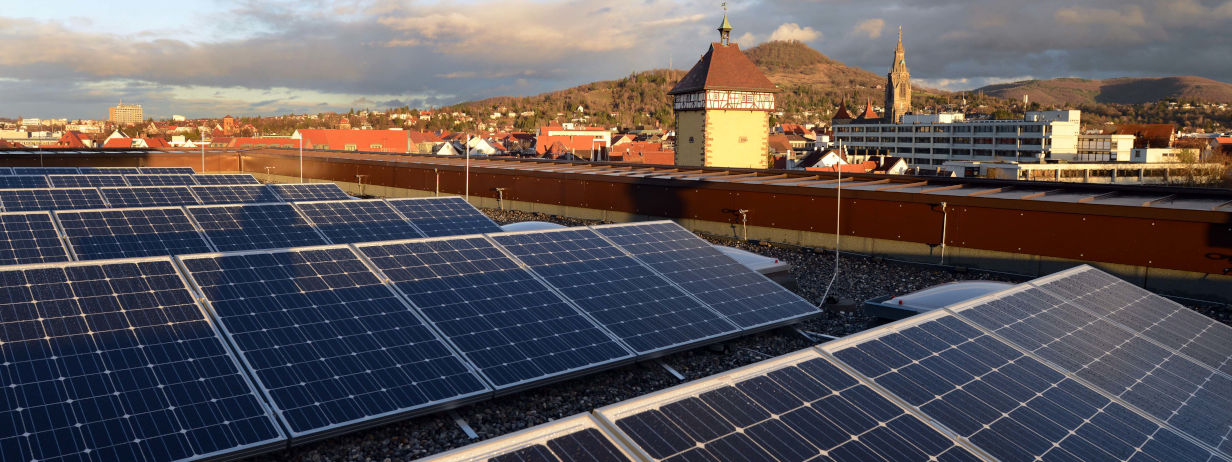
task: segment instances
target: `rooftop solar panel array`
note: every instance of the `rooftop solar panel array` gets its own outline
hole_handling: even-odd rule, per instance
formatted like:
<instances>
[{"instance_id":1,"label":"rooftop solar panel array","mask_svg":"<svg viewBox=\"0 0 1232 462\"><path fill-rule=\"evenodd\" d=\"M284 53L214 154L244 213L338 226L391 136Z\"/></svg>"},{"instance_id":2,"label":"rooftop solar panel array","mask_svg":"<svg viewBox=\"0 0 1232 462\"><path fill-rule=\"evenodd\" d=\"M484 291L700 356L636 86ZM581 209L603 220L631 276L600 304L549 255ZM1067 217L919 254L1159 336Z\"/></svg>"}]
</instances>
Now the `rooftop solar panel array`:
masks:
<instances>
[{"instance_id":1,"label":"rooftop solar panel array","mask_svg":"<svg viewBox=\"0 0 1232 462\"><path fill-rule=\"evenodd\" d=\"M201 253L212 251L205 239L193 225L181 207L139 208L59 211L55 215L61 225L70 248L77 260L89 260Z\"/></svg>"},{"instance_id":2,"label":"rooftop solar panel array","mask_svg":"<svg viewBox=\"0 0 1232 462\"><path fill-rule=\"evenodd\" d=\"M45 460L177 460L241 454L269 447L286 439L225 345L190 294L171 261L165 258L139 261L57 264L4 268L0 273L0 351L0 374L5 386L0 398L0 459L18 461Z\"/></svg>"},{"instance_id":3,"label":"rooftop solar panel array","mask_svg":"<svg viewBox=\"0 0 1232 462\"><path fill-rule=\"evenodd\" d=\"M266 204L221 205L207 206L194 206L186 207L189 213L218 251L230 251L285 248L305 246L324 245L329 243L290 204L284 203Z\"/></svg>"},{"instance_id":4,"label":"rooftop solar panel array","mask_svg":"<svg viewBox=\"0 0 1232 462\"><path fill-rule=\"evenodd\" d=\"M483 381L346 246L265 253L222 254L181 257L185 267L219 319L220 326L234 344L281 417L288 423L292 437L324 432L415 411L423 411L441 403L457 401L489 391Z\"/></svg>"},{"instance_id":5,"label":"rooftop solar panel array","mask_svg":"<svg viewBox=\"0 0 1232 462\"><path fill-rule=\"evenodd\" d=\"M188 186L197 184L194 175L161 175L142 174L138 175L125 175L124 178L131 186Z\"/></svg>"},{"instance_id":6,"label":"rooftop solar panel array","mask_svg":"<svg viewBox=\"0 0 1232 462\"><path fill-rule=\"evenodd\" d=\"M648 223L598 226L593 229L689 292L695 295L740 328L747 329L780 323L815 314L818 309L810 303L759 273L753 271L717 250L714 246L674 222L665 221Z\"/></svg>"},{"instance_id":7,"label":"rooftop solar panel array","mask_svg":"<svg viewBox=\"0 0 1232 462\"><path fill-rule=\"evenodd\" d=\"M48 182L53 187L107 187L128 186L122 175L93 174L91 175L48 175Z\"/></svg>"},{"instance_id":8,"label":"rooftop solar panel array","mask_svg":"<svg viewBox=\"0 0 1232 462\"><path fill-rule=\"evenodd\" d=\"M78 167L77 169L79 174L88 175L134 175L142 173L135 167Z\"/></svg>"},{"instance_id":9,"label":"rooftop solar panel array","mask_svg":"<svg viewBox=\"0 0 1232 462\"><path fill-rule=\"evenodd\" d=\"M187 186L145 186L143 187L106 188L98 188L107 202L112 208L196 205L199 201Z\"/></svg>"},{"instance_id":10,"label":"rooftop solar panel array","mask_svg":"<svg viewBox=\"0 0 1232 462\"><path fill-rule=\"evenodd\" d=\"M156 175L192 175L196 173L192 167L139 167L139 174Z\"/></svg>"},{"instance_id":11,"label":"rooftop solar panel array","mask_svg":"<svg viewBox=\"0 0 1232 462\"><path fill-rule=\"evenodd\" d=\"M80 173L77 167L13 167L14 175L37 175L41 176L50 175L57 175L61 174L66 175L75 175Z\"/></svg>"},{"instance_id":12,"label":"rooftop solar panel array","mask_svg":"<svg viewBox=\"0 0 1232 462\"><path fill-rule=\"evenodd\" d=\"M7 211L36 211L102 208L109 206L96 188L42 188L40 189L14 189L0 190L0 205Z\"/></svg>"},{"instance_id":13,"label":"rooftop solar panel array","mask_svg":"<svg viewBox=\"0 0 1232 462\"><path fill-rule=\"evenodd\" d=\"M623 443L608 437L598 422L590 414L579 414L515 433L485 441L453 451L424 459L420 462L448 461L469 462L522 462L526 461L549 462L620 462L637 460Z\"/></svg>"},{"instance_id":14,"label":"rooftop solar panel array","mask_svg":"<svg viewBox=\"0 0 1232 462\"><path fill-rule=\"evenodd\" d=\"M738 330L723 317L624 253L591 230L583 228L569 228L555 231L493 234L492 238L519 260L640 354L647 354L679 347L734 333Z\"/></svg>"},{"instance_id":15,"label":"rooftop solar panel array","mask_svg":"<svg viewBox=\"0 0 1232 462\"><path fill-rule=\"evenodd\" d=\"M190 186L191 191L199 200L201 204L209 205L220 204L267 203L282 201L280 197L271 189L264 185L206 185L202 186Z\"/></svg>"},{"instance_id":16,"label":"rooftop solar panel array","mask_svg":"<svg viewBox=\"0 0 1232 462\"><path fill-rule=\"evenodd\" d=\"M13 171L11 167L0 167L0 175L12 175Z\"/></svg>"},{"instance_id":17,"label":"rooftop solar panel array","mask_svg":"<svg viewBox=\"0 0 1232 462\"><path fill-rule=\"evenodd\" d=\"M348 200L344 201L300 202L293 205L330 241L338 244L408 239L424 237L420 232L387 203L381 200Z\"/></svg>"},{"instance_id":18,"label":"rooftop solar panel array","mask_svg":"<svg viewBox=\"0 0 1232 462\"><path fill-rule=\"evenodd\" d=\"M291 202L307 201L340 200L353 199L334 183L309 183L307 184L275 184L269 185L284 201Z\"/></svg>"},{"instance_id":19,"label":"rooftop solar panel array","mask_svg":"<svg viewBox=\"0 0 1232 462\"><path fill-rule=\"evenodd\" d=\"M630 359L632 355L616 341L483 237L466 237L362 245L358 247L392 283L497 389L513 388Z\"/></svg>"},{"instance_id":20,"label":"rooftop solar panel array","mask_svg":"<svg viewBox=\"0 0 1232 462\"><path fill-rule=\"evenodd\" d=\"M14 175L0 176L0 189L27 188L48 188L49 184L46 176L40 175L18 174Z\"/></svg>"},{"instance_id":21,"label":"rooftop solar panel array","mask_svg":"<svg viewBox=\"0 0 1232 462\"><path fill-rule=\"evenodd\" d=\"M414 198L408 199L389 199L389 203L407 218L428 237L470 234L493 233L501 232L501 228L485 215L460 197L452 196L448 197Z\"/></svg>"},{"instance_id":22,"label":"rooftop solar panel array","mask_svg":"<svg viewBox=\"0 0 1232 462\"><path fill-rule=\"evenodd\" d=\"M199 185L256 185L261 184L256 178L249 174L205 174L192 176Z\"/></svg>"},{"instance_id":23,"label":"rooftop solar panel array","mask_svg":"<svg viewBox=\"0 0 1232 462\"><path fill-rule=\"evenodd\" d=\"M50 215L48 212L9 212L0 214L0 266L36 263L45 263L69 261L69 256Z\"/></svg>"}]
</instances>

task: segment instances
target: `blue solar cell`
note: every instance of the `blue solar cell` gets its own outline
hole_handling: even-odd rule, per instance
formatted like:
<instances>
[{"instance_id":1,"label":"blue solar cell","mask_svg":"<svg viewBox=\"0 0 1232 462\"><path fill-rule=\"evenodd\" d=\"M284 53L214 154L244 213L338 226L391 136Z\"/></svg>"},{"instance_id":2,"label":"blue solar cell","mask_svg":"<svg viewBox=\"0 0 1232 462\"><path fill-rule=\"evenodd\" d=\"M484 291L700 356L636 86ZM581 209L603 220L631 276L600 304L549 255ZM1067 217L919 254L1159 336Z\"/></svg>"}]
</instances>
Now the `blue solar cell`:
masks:
<instances>
[{"instance_id":1,"label":"blue solar cell","mask_svg":"<svg viewBox=\"0 0 1232 462\"><path fill-rule=\"evenodd\" d=\"M193 206L187 208L194 221L199 225L218 251L231 251L285 248L329 244L290 204L283 203L269 204L218 205L212 206Z\"/></svg>"},{"instance_id":2,"label":"blue solar cell","mask_svg":"<svg viewBox=\"0 0 1232 462\"><path fill-rule=\"evenodd\" d=\"M203 186L190 186L192 192L204 205L225 204L266 203L281 202L281 198L273 191L265 185L207 185Z\"/></svg>"},{"instance_id":3,"label":"blue solar cell","mask_svg":"<svg viewBox=\"0 0 1232 462\"><path fill-rule=\"evenodd\" d=\"M66 249L52 220L49 212L11 212L0 214L0 265L60 262L69 260Z\"/></svg>"},{"instance_id":4,"label":"blue solar cell","mask_svg":"<svg viewBox=\"0 0 1232 462\"><path fill-rule=\"evenodd\" d=\"M78 167L78 173L85 175L133 175L142 173L135 167Z\"/></svg>"},{"instance_id":5,"label":"blue solar cell","mask_svg":"<svg viewBox=\"0 0 1232 462\"><path fill-rule=\"evenodd\" d=\"M347 247L306 249L268 253L245 253L181 257L185 267L204 295L223 329L281 417L288 423L292 438L360 425L370 425L397 415L424 412L442 404L455 403L488 391L482 380Z\"/></svg>"},{"instance_id":6,"label":"blue solar cell","mask_svg":"<svg viewBox=\"0 0 1232 462\"><path fill-rule=\"evenodd\" d=\"M11 167L0 167L0 175L12 175L13 171Z\"/></svg>"},{"instance_id":7,"label":"blue solar cell","mask_svg":"<svg viewBox=\"0 0 1232 462\"><path fill-rule=\"evenodd\" d=\"M594 229L670 280L708 304L715 310L743 329L780 324L819 314L817 307L762 275L733 260L696 235L673 222L666 221L640 224L599 226Z\"/></svg>"},{"instance_id":8,"label":"blue solar cell","mask_svg":"<svg viewBox=\"0 0 1232 462\"><path fill-rule=\"evenodd\" d=\"M431 237L457 235L493 233L501 232L501 228L485 215L460 197L448 197L419 198L405 199L391 199L387 201L406 217L427 236Z\"/></svg>"},{"instance_id":9,"label":"blue solar cell","mask_svg":"<svg viewBox=\"0 0 1232 462\"><path fill-rule=\"evenodd\" d=\"M479 461L498 462L622 462L635 460L623 445L608 436L588 413L557 420L523 431L495 438L442 454L421 460L421 462L475 462Z\"/></svg>"},{"instance_id":10,"label":"blue solar cell","mask_svg":"<svg viewBox=\"0 0 1232 462\"><path fill-rule=\"evenodd\" d=\"M140 167L140 174L155 175L192 175L196 173L192 167Z\"/></svg>"},{"instance_id":11,"label":"blue solar cell","mask_svg":"<svg viewBox=\"0 0 1232 462\"><path fill-rule=\"evenodd\" d=\"M48 188L49 184L46 176L39 175L19 174L11 175L0 176L0 189L33 188Z\"/></svg>"},{"instance_id":12,"label":"blue solar cell","mask_svg":"<svg viewBox=\"0 0 1232 462\"><path fill-rule=\"evenodd\" d=\"M592 230L583 227L542 232L494 234L492 238L563 294L640 354L687 346L737 332L737 328L721 316L602 238Z\"/></svg>"},{"instance_id":13,"label":"blue solar cell","mask_svg":"<svg viewBox=\"0 0 1232 462\"><path fill-rule=\"evenodd\" d=\"M258 185L261 183L249 174L202 174L194 176L197 184L204 185Z\"/></svg>"},{"instance_id":14,"label":"blue solar cell","mask_svg":"<svg viewBox=\"0 0 1232 462\"><path fill-rule=\"evenodd\" d=\"M125 175L124 178L131 186L189 186L198 184L192 175L155 175L142 174L138 175Z\"/></svg>"},{"instance_id":15,"label":"blue solar cell","mask_svg":"<svg viewBox=\"0 0 1232 462\"><path fill-rule=\"evenodd\" d=\"M48 175L49 184L53 187L119 187L128 186L122 175L102 174L93 174L89 175Z\"/></svg>"},{"instance_id":16,"label":"blue solar cell","mask_svg":"<svg viewBox=\"0 0 1232 462\"><path fill-rule=\"evenodd\" d=\"M995 457L1005 460L1018 460L1042 457L1093 460L1122 460L1138 454L1162 460L1205 460L1215 457L1210 451L1181 438L1171 429L1162 427L994 338L984 334L953 317L941 315L923 318L914 326L937 337L957 340L937 348L933 342L918 343L905 336L900 329L875 338L868 338L834 347L833 355ZM894 370L884 360L886 350L898 352L900 357L926 357ZM959 365L958 358L974 358L975 362ZM964 353L961 357L951 356L955 352Z\"/></svg>"},{"instance_id":17,"label":"blue solar cell","mask_svg":"<svg viewBox=\"0 0 1232 462\"><path fill-rule=\"evenodd\" d=\"M333 243L338 244L409 239L425 237L388 204L381 200L344 200L323 202L299 202L294 205L323 234Z\"/></svg>"},{"instance_id":18,"label":"blue solar cell","mask_svg":"<svg viewBox=\"0 0 1232 462\"><path fill-rule=\"evenodd\" d=\"M38 175L42 176L56 174L72 175L79 174L78 168L74 167L14 167L13 170L15 175Z\"/></svg>"},{"instance_id":19,"label":"blue solar cell","mask_svg":"<svg viewBox=\"0 0 1232 462\"><path fill-rule=\"evenodd\" d=\"M498 389L509 388L615 363L632 357L616 341L481 236L363 245L357 246L447 339Z\"/></svg>"},{"instance_id":20,"label":"blue solar cell","mask_svg":"<svg viewBox=\"0 0 1232 462\"><path fill-rule=\"evenodd\" d=\"M67 236L67 241L77 260L89 260L200 253L212 251L206 241L189 220L182 208L160 208L84 210L62 211L54 213Z\"/></svg>"},{"instance_id":21,"label":"blue solar cell","mask_svg":"<svg viewBox=\"0 0 1232 462\"><path fill-rule=\"evenodd\" d=\"M18 189L0 190L0 202L6 211L26 211L104 208L108 206L96 188L40 188L38 189Z\"/></svg>"},{"instance_id":22,"label":"blue solar cell","mask_svg":"<svg viewBox=\"0 0 1232 462\"><path fill-rule=\"evenodd\" d=\"M0 459L18 461L41 460L178 460L247 454L286 443L281 430L168 259L138 261L41 265L0 271L0 346L0 376L5 392L0 397Z\"/></svg>"},{"instance_id":23,"label":"blue solar cell","mask_svg":"<svg viewBox=\"0 0 1232 462\"><path fill-rule=\"evenodd\" d=\"M138 187L134 186L119 188L99 188L100 192L109 205L114 208L172 206L195 205L200 203L187 186L150 186Z\"/></svg>"},{"instance_id":24,"label":"blue solar cell","mask_svg":"<svg viewBox=\"0 0 1232 462\"><path fill-rule=\"evenodd\" d=\"M354 199L344 192L340 187L333 183L310 183L306 184L275 184L269 185L283 200L288 202L311 201L334 200L341 200Z\"/></svg>"}]
</instances>

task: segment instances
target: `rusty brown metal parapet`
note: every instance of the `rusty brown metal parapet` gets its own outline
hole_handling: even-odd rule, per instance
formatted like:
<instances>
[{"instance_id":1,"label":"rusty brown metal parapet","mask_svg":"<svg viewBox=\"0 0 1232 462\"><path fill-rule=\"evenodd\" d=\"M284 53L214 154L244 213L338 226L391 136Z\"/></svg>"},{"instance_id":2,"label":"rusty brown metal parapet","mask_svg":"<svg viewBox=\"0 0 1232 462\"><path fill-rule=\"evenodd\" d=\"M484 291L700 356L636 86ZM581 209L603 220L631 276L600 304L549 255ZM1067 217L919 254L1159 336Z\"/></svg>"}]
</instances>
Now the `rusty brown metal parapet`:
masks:
<instances>
[{"instance_id":1,"label":"rusty brown metal parapet","mask_svg":"<svg viewBox=\"0 0 1232 462\"><path fill-rule=\"evenodd\" d=\"M1058 183L1020 183L1004 181L844 174L842 235L935 245L941 243L943 214L947 214L946 246L1224 275L1232 263L1232 211L1225 204L1232 200L1232 191L1150 186L1098 185ZM659 166L506 159L471 160L470 194L496 198L496 188L504 188L504 199L656 216L738 223L737 209L748 210L749 225L825 233L834 232L835 186L832 175L814 172L731 170L731 175L706 175L696 181L647 177L678 171L672 166ZM425 156L305 151L304 178L354 183L356 175L366 175L364 184L432 191L439 185L441 193L463 194L465 182L462 159ZM266 165L274 167L274 174L298 176L299 160L296 150L263 149L238 152L207 152L207 171L213 169L264 174ZM43 154L43 166L103 165L200 166L199 151L134 154ZM1000 198L978 192L992 189L1020 192L1022 196L1042 197L1058 191L1093 196L1089 200L1059 201ZM31 156L0 153L0 166L39 165ZM1209 210L1160 206L1161 201L1176 202L1180 197L1213 204ZM1100 203L1101 198L1150 196L1133 206ZM755 176L767 176L767 185L749 181ZM689 171L718 172L725 170L690 167ZM565 165L575 165L566 172L553 171ZM801 182L783 181L798 176Z\"/></svg>"}]
</instances>

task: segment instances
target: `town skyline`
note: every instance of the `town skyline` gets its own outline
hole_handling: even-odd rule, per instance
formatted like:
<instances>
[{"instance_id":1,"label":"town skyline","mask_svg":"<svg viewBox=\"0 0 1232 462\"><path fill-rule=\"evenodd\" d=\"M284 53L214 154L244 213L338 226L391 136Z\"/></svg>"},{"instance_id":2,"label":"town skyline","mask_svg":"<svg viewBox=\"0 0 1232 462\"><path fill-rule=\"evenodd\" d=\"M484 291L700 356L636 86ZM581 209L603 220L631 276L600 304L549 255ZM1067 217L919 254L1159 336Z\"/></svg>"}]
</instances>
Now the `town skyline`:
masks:
<instances>
[{"instance_id":1,"label":"town skyline","mask_svg":"<svg viewBox=\"0 0 1232 462\"><path fill-rule=\"evenodd\" d=\"M490 97L533 95L656 68L688 69L697 58L690 51L714 40L713 26L723 13L716 2L650 1L633 6L613 1L467 2L460 4L415 4L393 1L321 1L305 2L203 2L138 14L136 2L119 2L116 8L86 17L77 13L94 10L82 2L16 5L1 13L0 94L7 116L103 119L105 108L121 100L144 105L148 117L165 118L178 113L192 118L342 111L354 108L441 106ZM1227 49L1193 45L1232 42L1232 33L1219 27L1232 17L1232 0L1171 0L1119 2L1096 0L1073 5L1063 2L1032 3L1030 8L1010 2L935 2L925 7L907 7L899 1L869 5L846 1L730 2L734 41L745 48L770 40L798 40L836 60L880 74L887 72L896 26L903 25L913 78L919 85L948 90L967 90L989 84L1060 77L1093 78L1193 75L1226 81L1232 70Z\"/></svg>"}]
</instances>

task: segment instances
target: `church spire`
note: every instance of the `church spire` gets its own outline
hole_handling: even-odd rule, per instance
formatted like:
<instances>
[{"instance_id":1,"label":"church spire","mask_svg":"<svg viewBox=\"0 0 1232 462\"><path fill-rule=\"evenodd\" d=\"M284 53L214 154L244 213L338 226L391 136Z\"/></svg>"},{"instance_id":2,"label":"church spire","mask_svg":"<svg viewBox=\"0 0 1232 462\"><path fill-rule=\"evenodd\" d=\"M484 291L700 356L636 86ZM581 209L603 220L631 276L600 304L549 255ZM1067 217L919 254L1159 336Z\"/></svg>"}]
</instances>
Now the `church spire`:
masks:
<instances>
[{"instance_id":1,"label":"church spire","mask_svg":"<svg viewBox=\"0 0 1232 462\"><path fill-rule=\"evenodd\" d=\"M906 64L905 51L902 40L902 27L899 26L898 40L894 55L894 60L887 77L885 104L885 118L888 123L899 123L904 115L911 112L911 95L910 74Z\"/></svg>"},{"instance_id":2,"label":"church spire","mask_svg":"<svg viewBox=\"0 0 1232 462\"><path fill-rule=\"evenodd\" d=\"M900 70L900 68L905 71L906 66L905 59L905 51L902 40L902 27L899 25L898 32L898 40L895 52L894 61L892 65L892 72Z\"/></svg>"},{"instance_id":3,"label":"church spire","mask_svg":"<svg viewBox=\"0 0 1232 462\"><path fill-rule=\"evenodd\" d=\"M733 28L727 18L727 3L723 1L722 5L724 12L722 23L717 30L720 32L720 41L722 45L727 46L730 40L730 33Z\"/></svg>"}]
</instances>

